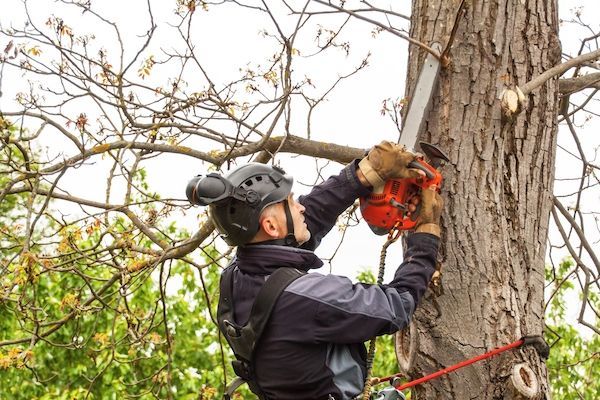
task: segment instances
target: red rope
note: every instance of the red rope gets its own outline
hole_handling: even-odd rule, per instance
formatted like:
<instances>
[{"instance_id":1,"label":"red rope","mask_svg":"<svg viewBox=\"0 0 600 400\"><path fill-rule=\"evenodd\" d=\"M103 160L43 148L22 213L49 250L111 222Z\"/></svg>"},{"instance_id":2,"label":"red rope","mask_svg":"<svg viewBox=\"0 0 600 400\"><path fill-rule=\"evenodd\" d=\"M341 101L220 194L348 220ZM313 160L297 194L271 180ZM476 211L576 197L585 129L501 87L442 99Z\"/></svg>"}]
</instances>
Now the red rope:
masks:
<instances>
[{"instance_id":1,"label":"red rope","mask_svg":"<svg viewBox=\"0 0 600 400\"><path fill-rule=\"evenodd\" d=\"M456 370L484 359L489 358L503 352L523 345L526 340L521 339L512 343L492 350L488 352L456 364L415 380L399 385L391 384L397 389L401 391L408 388L428 381ZM377 379L377 383L388 381L403 374L401 373Z\"/></svg>"}]
</instances>

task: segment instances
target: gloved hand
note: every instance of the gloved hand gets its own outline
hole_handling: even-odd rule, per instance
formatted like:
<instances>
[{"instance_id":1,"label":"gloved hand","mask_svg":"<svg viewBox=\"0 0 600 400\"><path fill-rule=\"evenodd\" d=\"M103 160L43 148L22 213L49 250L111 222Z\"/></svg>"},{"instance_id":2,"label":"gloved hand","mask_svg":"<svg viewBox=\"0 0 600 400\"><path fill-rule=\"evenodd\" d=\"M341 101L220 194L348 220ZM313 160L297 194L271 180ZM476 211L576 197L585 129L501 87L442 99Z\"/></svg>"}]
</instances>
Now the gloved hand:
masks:
<instances>
[{"instance_id":1,"label":"gloved hand","mask_svg":"<svg viewBox=\"0 0 600 400\"><path fill-rule=\"evenodd\" d=\"M441 214L443 207L443 200L437 191L437 187L433 185L428 188L421 191L421 207L415 228L415 232L424 232L433 234L439 237L440 235L440 230L439 226Z\"/></svg>"},{"instance_id":2,"label":"gloved hand","mask_svg":"<svg viewBox=\"0 0 600 400\"><path fill-rule=\"evenodd\" d=\"M408 168L408 164L412 161L416 159L416 155L404 149L404 147L387 141L383 141L371 149L368 154L359 164L359 168L369 183L374 187L380 187L389 179L393 179L416 178L425 174L422 171Z\"/></svg>"}]
</instances>

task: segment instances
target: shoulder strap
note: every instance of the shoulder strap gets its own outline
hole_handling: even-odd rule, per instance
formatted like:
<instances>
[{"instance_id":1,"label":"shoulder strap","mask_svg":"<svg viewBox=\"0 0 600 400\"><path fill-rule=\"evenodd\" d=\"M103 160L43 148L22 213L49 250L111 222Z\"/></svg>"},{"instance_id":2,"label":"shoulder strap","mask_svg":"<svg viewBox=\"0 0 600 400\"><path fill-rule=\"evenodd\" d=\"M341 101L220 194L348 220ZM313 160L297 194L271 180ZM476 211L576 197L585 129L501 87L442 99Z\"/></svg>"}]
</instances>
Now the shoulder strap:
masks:
<instances>
[{"instance_id":1,"label":"shoulder strap","mask_svg":"<svg viewBox=\"0 0 600 400\"><path fill-rule=\"evenodd\" d=\"M296 279L306 273L293 268L279 268L269 277L259 292L253 304L248 321L244 326L237 329L230 321L225 322L228 338L235 354L245 360L251 361L256 346L270 317L277 300L285 288Z\"/></svg>"},{"instance_id":2,"label":"shoulder strap","mask_svg":"<svg viewBox=\"0 0 600 400\"><path fill-rule=\"evenodd\" d=\"M223 270L220 280L220 291L217 310L217 320L220 329L225 335L225 330L224 321L233 321L232 289L233 287L233 272L235 268L234 263Z\"/></svg>"},{"instance_id":3,"label":"shoulder strap","mask_svg":"<svg viewBox=\"0 0 600 400\"><path fill-rule=\"evenodd\" d=\"M295 280L306 273L294 268L284 267L278 269L270 276L261 289L256 298L251 311L249 319L246 326L254 331L255 337L255 341L253 347L257 344L268 321L275 305L282 292Z\"/></svg>"},{"instance_id":4,"label":"shoulder strap","mask_svg":"<svg viewBox=\"0 0 600 400\"><path fill-rule=\"evenodd\" d=\"M229 399L233 392L243 381L247 382L251 390L261 399L267 399L255 379L254 372L253 357L255 349L277 301L284 289L295 280L307 273L293 268L283 267L276 270L267 280L260 290L253 304L248 321L244 326L240 326L235 323L233 317L233 306L232 299L234 266L230 266L223 271L220 283L220 294L217 315L219 326L237 359L232 362L234 370L242 380L237 379L229 385L223 399Z\"/></svg>"}]
</instances>

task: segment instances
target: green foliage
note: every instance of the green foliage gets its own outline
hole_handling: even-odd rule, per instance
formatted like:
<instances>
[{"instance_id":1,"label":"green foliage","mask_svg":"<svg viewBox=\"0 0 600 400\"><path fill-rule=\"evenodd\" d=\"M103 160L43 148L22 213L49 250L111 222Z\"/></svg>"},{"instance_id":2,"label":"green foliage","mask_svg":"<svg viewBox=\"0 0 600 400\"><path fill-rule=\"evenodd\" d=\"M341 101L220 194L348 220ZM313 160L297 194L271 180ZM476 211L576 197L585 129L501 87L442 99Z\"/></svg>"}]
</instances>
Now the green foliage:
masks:
<instances>
[{"instance_id":1,"label":"green foliage","mask_svg":"<svg viewBox=\"0 0 600 400\"><path fill-rule=\"evenodd\" d=\"M546 312L546 339L549 343L553 343L547 365L552 394L553 398L563 400L580 399L591 400L600 398L600 338L597 334L588 339L583 338L580 331L565 321L567 299L575 294L574 286L571 280L567 280L556 289L556 293L552 299ZM559 266L555 272L549 266L546 270L546 281L561 283L574 267L572 259L566 259ZM591 304L597 311L600 307L600 303L597 293L590 292L588 297Z\"/></svg>"},{"instance_id":2,"label":"green foliage","mask_svg":"<svg viewBox=\"0 0 600 400\"><path fill-rule=\"evenodd\" d=\"M214 316L220 267L213 263L201 271L206 285L203 290L197 271L184 262L175 262L167 272L171 275L172 286L180 286L177 290L167 296L163 306L156 276L145 278L129 296L127 302L118 299L109 302L109 308L94 307L88 311L82 307L79 296L72 295L74 289L82 284L73 276L57 278L51 274L44 274L34 283L37 295L53 300L47 303L45 313L61 315L76 309L77 316L49 338L49 342L40 342L32 350L27 350L27 345L13 346L0 352L0 398L31 399L118 398L138 396L142 399L167 398L169 394L174 398L197 398L200 392L205 399L218 398L223 384L224 364L230 378L230 353L221 347L216 326L211 320L209 309ZM15 336L15 332L27 333L18 325L23 322L19 312L3 302L0 306L0 341ZM167 316L167 323L163 317L163 311ZM10 382L21 382L17 386Z\"/></svg>"},{"instance_id":3,"label":"green foliage","mask_svg":"<svg viewBox=\"0 0 600 400\"><path fill-rule=\"evenodd\" d=\"M45 399L62 399L83 398L89 393L89 398L121 398L126 395L149 399L154 397L167 398L167 391L177 398L198 398L198 393L206 393L205 398L216 398L223 381L223 365L229 368L229 353L221 354L217 329L209 317L207 300L199 282L197 272L184 262L175 262L171 268L172 279L179 278L183 284L177 291L167 297L163 307L160 291L155 278L144 279L126 302L115 300L109 303L110 308L102 309L98 306L88 310L81 306L79 297L72 295L73 289L81 285L73 275L58 279L52 274L44 274L34 283L37 295L54 300L47 303L45 313L58 315L75 310L78 315L49 338L51 342L40 342L31 350L26 350L26 345L14 346L0 352L0 367L5 369L0 376L0 398ZM19 325L23 318L8 304L1 304L0 309L0 325L1 339L13 338L15 332L26 333ZM215 294L220 268L212 264L202 270L207 292ZM213 297L210 309L213 313L216 305ZM173 345L169 349L167 333ZM163 318L163 312L167 313L167 323ZM21 382L17 386L10 382Z\"/></svg>"},{"instance_id":4,"label":"green foliage","mask_svg":"<svg viewBox=\"0 0 600 400\"><path fill-rule=\"evenodd\" d=\"M118 215L84 219L73 224L42 217L32 237L25 239L28 195L7 195L0 203L0 267L2 271L0 283L0 342L26 338L22 342L0 346L0 399L107 399L138 398L216 399L221 397L225 377L232 378L231 354L213 322L217 304L220 267L214 260L220 255L214 247L203 248L203 266L181 260L174 260L151 267L151 255L135 250L156 248L146 236L137 234L130 220ZM162 240L182 240L190 235L172 223L165 227L157 226ZM0 154L4 163L10 158L18 162L19 153L10 146L5 146ZM150 202L136 207L136 215L147 215L155 208ZM34 343L31 339L33 333L42 334L55 326L60 328ZM134 176L134 182L146 191L144 170ZM0 175L0 187L4 187L11 177ZM120 277L103 289L115 274ZM26 239L29 247L26 252L24 245ZM34 199L36 208L41 205ZM135 191L131 201L136 201Z\"/></svg>"}]
</instances>

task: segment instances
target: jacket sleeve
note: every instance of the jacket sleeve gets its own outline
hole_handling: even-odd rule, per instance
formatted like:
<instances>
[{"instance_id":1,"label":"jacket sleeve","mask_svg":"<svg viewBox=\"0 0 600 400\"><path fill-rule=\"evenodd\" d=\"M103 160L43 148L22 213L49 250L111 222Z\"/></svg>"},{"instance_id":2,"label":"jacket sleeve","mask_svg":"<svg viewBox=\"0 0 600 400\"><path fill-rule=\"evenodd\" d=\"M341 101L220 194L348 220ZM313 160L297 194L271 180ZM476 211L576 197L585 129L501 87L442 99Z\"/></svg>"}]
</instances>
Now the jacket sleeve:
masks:
<instances>
[{"instance_id":1,"label":"jacket sleeve","mask_svg":"<svg viewBox=\"0 0 600 400\"><path fill-rule=\"evenodd\" d=\"M311 234L311 239L300 247L309 250L314 250L320 243L323 237L329 232L336 222L338 216L354 203L355 200L359 197L367 195L372 191L360 183L356 174L358 160L355 160L344 168L338 175L332 176L322 183L314 187L308 195L300 196L298 201L305 207L305 221Z\"/></svg>"},{"instance_id":2,"label":"jacket sleeve","mask_svg":"<svg viewBox=\"0 0 600 400\"><path fill-rule=\"evenodd\" d=\"M353 343L362 342L375 336L392 333L403 328L408 324L417 304L425 292L434 270L439 241L436 236L426 233L413 233L407 237L407 247L404 260L395 273L394 279L387 285L353 284L348 278L332 275L309 274L296 281L286 290L303 297L304 301L311 302L315 305L313 337L314 342Z\"/></svg>"}]
</instances>

